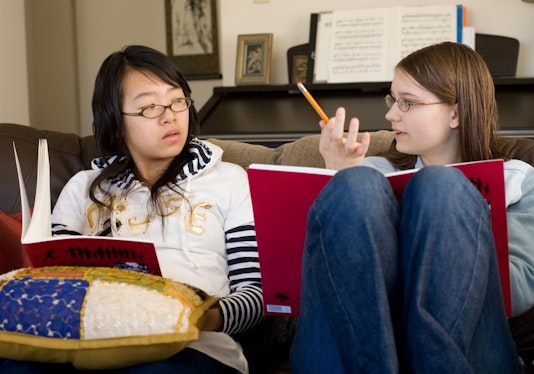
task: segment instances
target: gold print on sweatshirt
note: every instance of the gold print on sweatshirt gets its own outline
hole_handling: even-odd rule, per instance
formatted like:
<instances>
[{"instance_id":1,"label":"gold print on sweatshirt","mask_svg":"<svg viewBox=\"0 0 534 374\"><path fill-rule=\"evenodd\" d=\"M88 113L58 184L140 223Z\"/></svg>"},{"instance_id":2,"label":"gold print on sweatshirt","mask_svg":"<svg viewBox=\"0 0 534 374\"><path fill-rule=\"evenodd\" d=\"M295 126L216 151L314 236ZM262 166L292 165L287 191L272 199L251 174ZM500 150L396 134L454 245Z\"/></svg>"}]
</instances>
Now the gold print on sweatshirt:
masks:
<instances>
[{"instance_id":1,"label":"gold print on sweatshirt","mask_svg":"<svg viewBox=\"0 0 534 374\"><path fill-rule=\"evenodd\" d=\"M142 234L146 232L146 230L151 222L151 216L147 214L143 219L136 221L135 218L128 218L127 223L128 230L131 234L136 235Z\"/></svg>"},{"instance_id":2,"label":"gold print on sweatshirt","mask_svg":"<svg viewBox=\"0 0 534 374\"><path fill-rule=\"evenodd\" d=\"M166 199L163 203L164 206L167 212L162 215L166 217L173 215L177 213L180 209L180 204L183 199L183 197L179 196L178 197L174 196Z\"/></svg>"},{"instance_id":3,"label":"gold print on sweatshirt","mask_svg":"<svg viewBox=\"0 0 534 374\"><path fill-rule=\"evenodd\" d=\"M93 229L98 219L100 209L99 208L95 203L92 203L88 208L86 212L86 220L90 228Z\"/></svg>"},{"instance_id":4,"label":"gold print on sweatshirt","mask_svg":"<svg viewBox=\"0 0 534 374\"><path fill-rule=\"evenodd\" d=\"M132 235L137 235L145 233L154 218L154 214L146 214L144 218L140 219L130 218L127 220L128 230ZM180 203L183 198L174 196L168 196L163 203L165 210L162 214L163 217L167 217L176 214L180 209Z\"/></svg>"},{"instance_id":5,"label":"gold print on sweatshirt","mask_svg":"<svg viewBox=\"0 0 534 374\"><path fill-rule=\"evenodd\" d=\"M102 214L102 208L97 205L95 202L91 203L86 211L86 220L89 227L93 230L96 226L98 224L100 217L101 212ZM114 195L104 202L105 207L106 206L111 206L111 205L115 199ZM121 206L120 207L124 210L124 205L122 204L117 204Z\"/></svg>"},{"instance_id":6,"label":"gold print on sweatshirt","mask_svg":"<svg viewBox=\"0 0 534 374\"><path fill-rule=\"evenodd\" d=\"M185 218L185 225L187 230L195 234L200 235L205 232L205 228L196 222L200 221L203 222L206 220L206 214L202 213L202 210L207 210L212 208L212 204L205 202L194 205L188 213Z\"/></svg>"},{"instance_id":7,"label":"gold print on sweatshirt","mask_svg":"<svg viewBox=\"0 0 534 374\"><path fill-rule=\"evenodd\" d=\"M122 221L126 219L126 227L129 232L134 235L139 235L145 233L149 226L154 220L154 215L147 212L144 216L138 216L128 215L128 199L124 197L120 198L116 196L111 196L105 203L106 206L112 206L116 217ZM192 206L190 211L185 214L185 229L197 235L203 234L206 230L202 223L206 221L206 215L202 210L208 210L213 207L211 203L207 202L203 202ZM176 214L180 211L181 205L183 200L183 196L169 196L163 202L164 211L162 215L166 217ZM86 212L86 219L90 228L94 230L98 224L100 215L102 211L97 205L93 203L88 208ZM122 219L118 218L122 215Z\"/></svg>"}]
</instances>

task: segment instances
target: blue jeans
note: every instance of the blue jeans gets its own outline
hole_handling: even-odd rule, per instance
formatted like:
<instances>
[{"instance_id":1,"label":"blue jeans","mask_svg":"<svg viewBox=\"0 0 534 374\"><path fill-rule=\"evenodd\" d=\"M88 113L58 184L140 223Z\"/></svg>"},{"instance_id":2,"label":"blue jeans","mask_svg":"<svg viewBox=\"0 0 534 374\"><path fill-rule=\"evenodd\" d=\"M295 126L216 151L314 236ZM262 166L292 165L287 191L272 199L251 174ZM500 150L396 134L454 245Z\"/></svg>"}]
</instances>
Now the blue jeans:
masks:
<instances>
[{"instance_id":1,"label":"blue jeans","mask_svg":"<svg viewBox=\"0 0 534 374\"><path fill-rule=\"evenodd\" d=\"M84 372L103 374L144 374L148 373L161 374L169 374L174 373L185 374L189 373L192 374L203 373L222 374L235 373L236 371L204 354L194 349L186 348L170 358L161 361L151 362L117 370L93 371L86 370L82 371L75 368L70 364L65 364L43 363L24 361L6 360L2 365L0 362L0 373L9 373L18 374L22 373L35 374L77 373Z\"/></svg>"},{"instance_id":2,"label":"blue jeans","mask_svg":"<svg viewBox=\"0 0 534 374\"><path fill-rule=\"evenodd\" d=\"M410 179L399 205L386 178L376 170L366 167L351 168L338 172L317 198L308 214L308 228L303 258L301 308L291 354L291 365L293 373L394 373L403 372L426 373L514 373L523 371L507 322L502 296L488 206L480 194L461 172L453 168L441 166L430 166L422 169Z\"/></svg>"}]
</instances>

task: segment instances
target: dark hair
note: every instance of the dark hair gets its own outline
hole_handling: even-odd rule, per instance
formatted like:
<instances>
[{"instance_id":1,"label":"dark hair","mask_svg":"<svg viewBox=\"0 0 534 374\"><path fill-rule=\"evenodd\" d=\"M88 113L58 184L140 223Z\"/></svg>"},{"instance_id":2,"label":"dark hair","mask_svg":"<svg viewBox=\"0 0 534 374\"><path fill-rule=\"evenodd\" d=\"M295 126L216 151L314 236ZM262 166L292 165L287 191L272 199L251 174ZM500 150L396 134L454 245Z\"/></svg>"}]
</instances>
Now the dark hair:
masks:
<instances>
[{"instance_id":1,"label":"dark hair","mask_svg":"<svg viewBox=\"0 0 534 374\"><path fill-rule=\"evenodd\" d=\"M401 70L408 74L423 87L437 96L440 101L453 105L457 103L458 107L460 139L460 154L462 162L483 160L495 158L505 158L503 153L498 149L495 138L495 132L498 127L498 113L493 79L485 62L480 55L468 46L451 42L445 42L426 47L412 53L401 60L396 67L396 71ZM403 154L395 150L393 146L390 152L384 155L396 166L402 169L414 167L416 156Z\"/></svg>"},{"instance_id":2,"label":"dark hair","mask_svg":"<svg viewBox=\"0 0 534 374\"><path fill-rule=\"evenodd\" d=\"M187 98L191 96L191 90L185 78L172 59L163 53L149 47L137 45L131 45L109 55L102 64L96 77L92 101L93 119L93 131L96 143L98 155L102 157L117 156L121 161L114 162L103 170L93 182L90 188L90 198L100 206L105 205L103 201L98 200L95 195L96 188L107 195L109 193L101 188L101 183L131 170L136 174L136 168L123 138L124 126L124 119L122 114L123 98L123 82L127 73L132 70L153 74L169 85L181 88ZM166 185L171 186L175 185L175 178L185 163L189 161L191 153L189 151L191 140L197 136L199 128L196 109L193 104L189 109L189 121L188 136L182 152L172 161L167 170L151 188L152 201L156 203L159 188Z\"/></svg>"}]
</instances>

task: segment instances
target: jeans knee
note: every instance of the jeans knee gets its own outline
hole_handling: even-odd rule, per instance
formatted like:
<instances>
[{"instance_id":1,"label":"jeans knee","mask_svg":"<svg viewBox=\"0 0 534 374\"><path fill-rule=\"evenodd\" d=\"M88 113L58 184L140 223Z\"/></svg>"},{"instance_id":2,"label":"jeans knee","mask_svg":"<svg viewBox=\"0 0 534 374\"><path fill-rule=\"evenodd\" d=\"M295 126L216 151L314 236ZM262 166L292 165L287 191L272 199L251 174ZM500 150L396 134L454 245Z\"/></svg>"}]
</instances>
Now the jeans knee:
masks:
<instances>
[{"instance_id":1,"label":"jeans knee","mask_svg":"<svg viewBox=\"0 0 534 374\"><path fill-rule=\"evenodd\" d=\"M419 183L423 184L431 189L440 188L438 187L453 182L457 179L463 178L463 174L457 169L452 167L437 165L433 165L422 168L416 172L410 183Z\"/></svg>"},{"instance_id":2,"label":"jeans knee","mask_svg":"<svg viewBox=\"0 0 534 374\"><path fill-rule=\"evenodd\" d=\"M464 195L473 187L469 181L460 170L453 167L433 165L425 167L418 171L410 180L406 188L409 193L416 193L420 199L434 201L438 195L441 199L456 199L458 195Z\"/></svg>"},{"instance_id":3,"label":"jeans knee","mask_svg":"<svg viewBox=\"0 0 534 374\"><path fill-rule=\"evenodd\" d=\"M338 193L343 195L344 199L353 197L358 199L365 198L376 202L379 197L377 195L377 191L384 186L389 187L389 184L383 174L373 168L362 166L340 170L340 171L336 173L329 184L329 188Z\"/></svg>"},{"instance_id":4,"label":"jeans knee","mask_svg":"<svg viewBox=\"0 0 534 374\"><path fill-rule=\"evenodd\" d=\"M321 215L324 214L330 217L334 216L348 220L362 223L366 221L383 220L383 215L392 214L398 209L398 204L391 188L390 184L383 174L372 168L359 166L342 170L335 174L331 181L328 183L315 201L313 211Z\"/></svg>"},{"instance_id":5,"label":"jeans knee","mask_svg":"<svg viewBox=\"0 0 534 374\"><path fill-rule=\"evenodd\" d=\"M410 206L417 207L422 212L426 209L431 216L435 215L438 210L442 215L449 211L461 208L465 209L486 206L487 204L470 180L459 170L453 167L433 165L425 167L420 170L412 177L407 185L403 196L402 205L406 207Z\"/></svg>"}]
</instances>

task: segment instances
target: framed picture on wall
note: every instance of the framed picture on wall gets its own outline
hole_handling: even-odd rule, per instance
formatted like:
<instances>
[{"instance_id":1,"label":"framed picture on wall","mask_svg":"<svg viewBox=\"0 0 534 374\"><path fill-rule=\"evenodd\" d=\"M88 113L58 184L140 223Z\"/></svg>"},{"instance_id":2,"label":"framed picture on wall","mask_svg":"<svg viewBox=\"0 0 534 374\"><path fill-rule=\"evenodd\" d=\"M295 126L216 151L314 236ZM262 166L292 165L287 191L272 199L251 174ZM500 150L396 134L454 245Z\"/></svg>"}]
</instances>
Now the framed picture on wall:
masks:
<instances>
[{"instance_id":1,"label":"framed picture on wall","mask_svg":"<svg viewBox=\"0 0 534 374\"><path fill-rule=\"evenodd\" d=\"M167 52L174 60L188 80L213 79L220 79L222 76L220 72L218 37L218 27L216 5L216 0L165 0L165 10L167 42Z\"/></svg>"},{"instance_id":2,"label":"framed picture on wall","mask_svg":"<svg viewBox=\"0 0 534 374\"><path fill-rule=\"evenodd\" d=\"M273 33L267 33L265 34L256 34L238 35L236 66L236 75L235 79L236 85L253 84L269 84L271 81L271 67L272 53Z\"/></svg>"}]
</instances>

